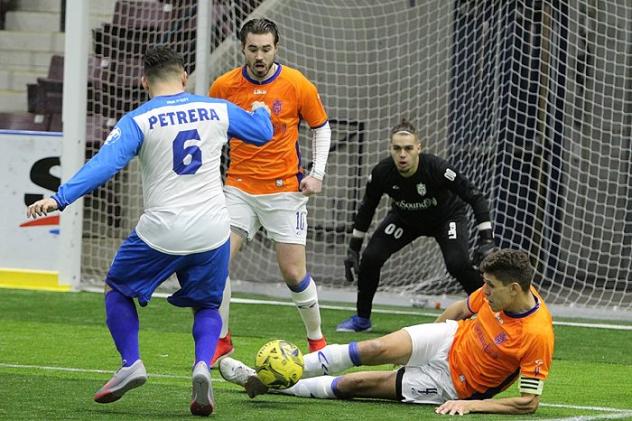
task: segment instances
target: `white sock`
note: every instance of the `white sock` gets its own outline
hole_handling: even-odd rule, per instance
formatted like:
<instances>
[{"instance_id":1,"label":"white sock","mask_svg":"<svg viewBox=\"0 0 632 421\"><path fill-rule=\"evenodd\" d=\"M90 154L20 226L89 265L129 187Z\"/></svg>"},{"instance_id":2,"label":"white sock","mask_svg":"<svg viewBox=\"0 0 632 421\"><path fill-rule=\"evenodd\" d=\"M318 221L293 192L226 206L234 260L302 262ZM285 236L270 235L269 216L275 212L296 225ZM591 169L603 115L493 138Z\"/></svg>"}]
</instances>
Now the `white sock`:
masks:
<instances>
[{"instance_id":1,"label":"white sock","mask_svg":"<svg viewBox=\"0 0 632 421\"><path fill-rule=\"evenodd\" d=\"M347 369L359 364L359 356L357 356L357 346L355 342L342 345L336 344L328 345L320 350L304 355L304 369L302 379L333 374ZM355 352L354 358L356 359L355 363L351 356Z\"/></svg>"},{"instance_id":2,"label":"white sock","mask_svg":"<svg viewBox=\"0 0 632 421\"><path fill-rule=\"evenodd\" d=\"M301 397L327 399L335 399L336 397L333 391L332 386L333 380L337 377L329 376L322 376L308 379L302 379L295 385L289 388L277 391L280 393Z\"/></svg>"},{"instance_id":3,"label":"white sock","mask_svg":"<svg viewBox=\"0 0 632 421\"><path fill-rule=\"evenodd\" d=\"M225 287L223 293L223 297L222 302L219 308L219 312L222 320L222 325L219 337L221 338L225 338L228 332L229 312L229 308L231 296L231 292L230 277L227 277Z\"/></svg>"},{"instance_id":4,"label":"white sock","mask_svg":"<svg viewBox=\"0 0 632 421\"><path fill-rule=\"evenodd\" d=\"M321 329L321 320L316 286L309 273L305 276L309 276L309 283L306 288L299 292L291 291L291 298L296 305L305 326L308 339L319 339L323 337Z\"/></svg>"}]
</instances>

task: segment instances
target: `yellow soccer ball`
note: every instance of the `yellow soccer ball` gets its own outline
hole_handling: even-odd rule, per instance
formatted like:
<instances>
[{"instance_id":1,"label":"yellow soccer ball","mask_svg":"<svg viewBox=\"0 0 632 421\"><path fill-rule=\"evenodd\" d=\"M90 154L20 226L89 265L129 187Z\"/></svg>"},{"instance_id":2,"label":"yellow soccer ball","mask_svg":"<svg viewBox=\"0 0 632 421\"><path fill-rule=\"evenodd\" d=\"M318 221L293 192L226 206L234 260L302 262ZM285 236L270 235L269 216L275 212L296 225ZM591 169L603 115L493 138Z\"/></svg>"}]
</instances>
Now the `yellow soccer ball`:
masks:
<instances>
[{"instance_id":1,"label":"yellow soccer ball","mask_svg":"<svg viewBox=\"0 0 632 421\"><path fill-rule=\"evenodd\" d=\"M301 377L303 373L304 362L302 353L298 347L291 343L283 340L273 340L262 346L258 352L255 359L255 367L256 373L260 380L266 385L271 388L278 389L284 389L295 385Z\"/></svg>"}]
</instances>

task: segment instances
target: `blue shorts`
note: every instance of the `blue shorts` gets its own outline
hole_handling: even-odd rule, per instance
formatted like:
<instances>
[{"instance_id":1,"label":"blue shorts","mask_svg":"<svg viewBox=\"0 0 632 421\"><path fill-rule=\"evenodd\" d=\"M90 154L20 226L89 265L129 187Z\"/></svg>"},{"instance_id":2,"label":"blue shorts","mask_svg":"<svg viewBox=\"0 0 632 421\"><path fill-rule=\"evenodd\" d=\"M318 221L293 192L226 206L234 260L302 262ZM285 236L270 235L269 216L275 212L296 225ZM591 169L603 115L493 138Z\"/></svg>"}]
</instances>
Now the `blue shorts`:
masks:
<instances>
[{"instance_id":1,"label":"blue shorts","mask_svg":"<svg viewBox=\"0 0 632 421\"><path fill-rule=\"evenodd\" d=\"M177 277L181 288L167 299L171 304L181 307L208 308L218 308L221 303L225 284L228 272L230 253L230 240L214 250L186 255L171 255L152 249L133 230L128 237L121 245L113 261L105 281L110 287L131 298L137 298L140 305L145 306L150 300L153 293L157 287L175 273Z\"/></svg>"}]
</instances>

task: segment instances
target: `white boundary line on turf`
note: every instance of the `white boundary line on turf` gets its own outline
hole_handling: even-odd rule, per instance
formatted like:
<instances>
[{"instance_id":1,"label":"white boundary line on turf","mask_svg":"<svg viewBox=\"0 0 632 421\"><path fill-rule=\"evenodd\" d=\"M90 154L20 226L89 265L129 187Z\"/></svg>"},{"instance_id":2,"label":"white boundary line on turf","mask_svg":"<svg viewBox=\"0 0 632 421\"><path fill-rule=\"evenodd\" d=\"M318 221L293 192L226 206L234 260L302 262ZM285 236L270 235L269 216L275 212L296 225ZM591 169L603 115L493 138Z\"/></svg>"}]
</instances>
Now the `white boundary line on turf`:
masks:
<instances>
[{"instance_id":1,"label":"white boundary line on turf","mask_svg":"<svg viewBox=\"0 0 632 421\"><path fill-rule=\"evenodd\" d=\"M566 418L546 419L546 421L567 420L576 420L613 419L622 418L626 416L632 416L632 409L625 409L596 406L587 406L563 404L545 403L540 403L540 406L546 407L557 408L581 410L610 412L616 414L593 416L582 416ZM43 366L35 365L29 365L2 363L0 361L0 368L29 369L57 371L85 373L111 374L113 371L97 369L88 369L68 367ZM148 377L161 378L184 379L191 379L187 376L181 376L165 374L158 374L148 373ZM213 377L212 382L226 382L222 379Z\"/></svg>"},{"instance_id":2,"label":"white boundary line on turf","mask_svg":"<svg viewBox=\"0 0 632 421\"><path fill-rule=\"evenodd\" d=\"M575 322L557 321L553 321L553 325L602 329L619 330L628 331L632 331L632 325L624 325L597 323ZM238 298L237 298L231 298L231 302L242 304L261 304L287 306L295 306L294 302L286 301ZM439 313L422 312L398 310L374 309L371 312L376 313L400 315L424 316L431 317L437 317ZM346 306L320 305L320 308L332 310L356 311L355 307ZM90 287L81 291L103 293L103 289ZM171 294L161 293L153 293L153 297L166 298Z\"/></svg>"},{"instance_id":3,"label":"white boundary line on turf","mask_svg":"<svg viewBox=\"0 0 632 421\"><path fill-rule=\"evenodd\" d=\"M554 325L602 329L623 330L628 330L632 331L632 325L615 325L599 323L585 323L575 322L553 321ZM246 304L263 304L289 306L295 306L294 302L288 302L272 300L244 299L243 298L231 298L231 302ZM437 317L439 313L421 312L398 310L372 309L372 313L377 313L403 315L416 315L433 317ZM334 310L356 311L356 307L342 306L320 305L320 308Z\"/></svg>"},{"instance_id":4,"label":"white boundary line on turf","mask_svg":"<svg viewBox=\"0 0 632 421\"><path fill-rule=\"evenodd\" d=\"M620 413L602 414L593 416L587 415L575 416L563 418L544 418L540 421L587 421L609 419L621 419L628 418L632 417L632 412L622 412Z\"/></svg>"},{"instance_id":5,"label":"white boundary line on turf","mask_svg":"<svg viewBox=\"0 0 632 421\"><path fill-rule=\"evenodd\" d=\"M12 364L4 363L0 363L0 368L32 369L53 371L74 372L87 373L110 374L110 375L115 372L111 370L89 369L66 367L45 366L33 365ZM190 379L190 377L184 376L173 375L165 374L159 374L147 373L148 377L161 378L184 379ZM218 381L223 382L223 379L213 379L214 381Z\"/></svg>"},{"instance_id":6,"label":"white boundary line on turf","mask_svg":"<svg viewBox=\"0 0 632 421\"><path fill-rule=\"evenodd\" d=\"M595 406L586 406L578 405L580 406L565 404L559 404L540 402L539 404L540 406L556 408L575 409L598 411L613 412L630 413L632 412L632 408L624 409L613 408L609 407Z\"/></svg>"}]
</instances>

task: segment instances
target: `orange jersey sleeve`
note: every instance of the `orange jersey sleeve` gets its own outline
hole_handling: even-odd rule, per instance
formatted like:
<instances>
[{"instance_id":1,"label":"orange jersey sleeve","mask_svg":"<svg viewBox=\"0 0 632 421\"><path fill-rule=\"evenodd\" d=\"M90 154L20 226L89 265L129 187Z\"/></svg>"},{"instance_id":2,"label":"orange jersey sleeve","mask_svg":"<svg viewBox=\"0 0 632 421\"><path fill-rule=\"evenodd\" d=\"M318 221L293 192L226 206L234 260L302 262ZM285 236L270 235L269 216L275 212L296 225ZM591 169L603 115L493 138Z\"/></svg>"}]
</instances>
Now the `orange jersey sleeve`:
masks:
<instances>
[{"instance_id":1,"label":"orange jersey sleeve","mask_svg":"<svg viewBox=\"0 0 632 421\"><path fill-rule=\"evenodd\" d=\"M486 300L482 288L469 295L467 302L469 309L477 314L475 318L460 321L449 356L452 380L459 397L463 399L482 399L489 398L510 386L520 374L527 377L543 380L547 377L552 358L554 339L551 316L540 295L532 288L537 303L535 307L523 314L516 315L503 312L493 312Z\"/></svg>"},{"instance_id":2,"label":"orange jersey sleeve","mask_svg":"<svg viewBox=\"0 0 632 421\"><path fill-rule=\"evenodd\" d=\"M253 101L262 101L267 104L271 111L271 116L274 132L273 139L265 145L260 147L248 144L234 138L230 142L230 161L226 183L252 194L265 194L283 192L297 192L303 173L300 148L298 144L298 130L301 119L306 121L310 128L316 128L326 124L328 118L315 86L298 71L287 66L279 65L273 76L261 83L250 78L244 67L234 69L221 76L212 85L209 91L210 96L228 100L250 111Z\"/></svg>"}]
</instances>

